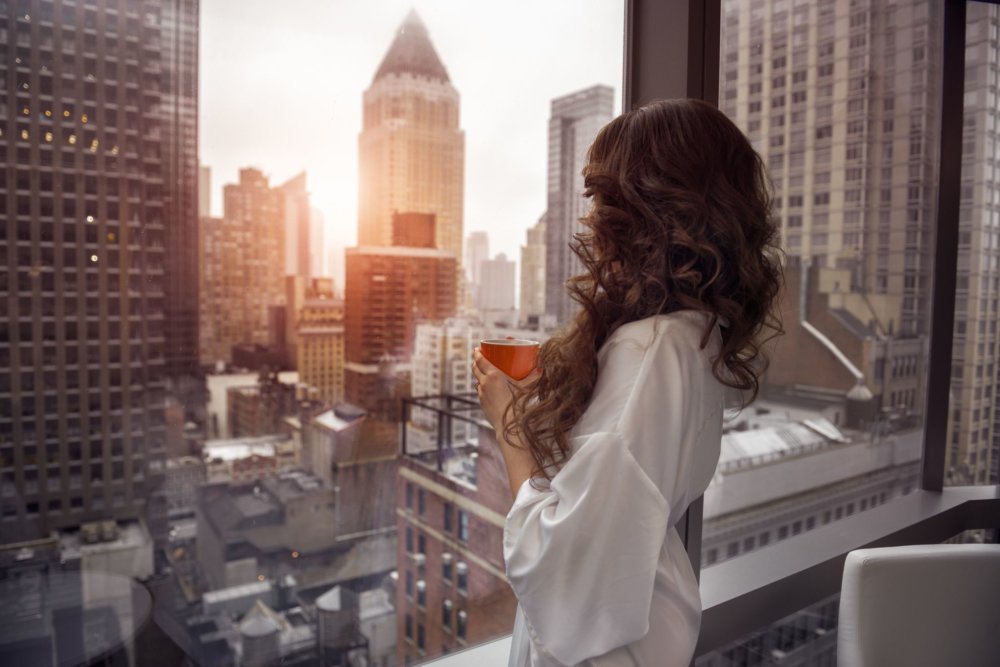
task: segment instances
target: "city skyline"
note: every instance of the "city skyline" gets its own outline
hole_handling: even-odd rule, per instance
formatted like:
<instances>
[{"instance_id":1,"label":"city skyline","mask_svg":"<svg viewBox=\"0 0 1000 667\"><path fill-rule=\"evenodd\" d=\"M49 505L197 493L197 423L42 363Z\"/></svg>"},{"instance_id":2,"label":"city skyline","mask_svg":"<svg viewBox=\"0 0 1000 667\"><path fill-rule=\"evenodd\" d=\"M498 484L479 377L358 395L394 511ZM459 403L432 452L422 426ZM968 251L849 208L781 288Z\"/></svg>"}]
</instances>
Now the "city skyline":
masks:
<instances>
[{"instance_id":1,"label":"city skyline","mask_svg":"<svg viewBox=\"0 0 1000 667\"><path fill-rule=\"evenodd\" d=\"M218 215L221 184L234 182L240 167L257 166L275 182L283 182L303 170L308 173L313 205L324 214L327 248L352 246L356 241L358 192L357 175L358 135L361 129L361 98L402 20L412 8L421 16L462 100L460 124L466 135L465 232L490 229L493 250L516 258L525 233L545 211L546 145L550 99L599 83L617 86L621 76L622 4L608 1L582 15L564 1L533 5L518 2L510 12L499 14L448 0L417 2L390 0L376 7L316 6L314 12L291 12L263 2L240 3L238 16L234 5L223 3L202 5L200 162L212 169L212 213ZM551 39L551 33L571 27L577 37L572 42ZM353 66L330 77L330 63L351 62ZM467 26L489 22L492 30L482 35ZM520 49L510 49L508 36L515 29ZM517 95L496 95L496 89L517 90ZM331 81L329 86L308 85L314 81ZM286 112L298 111L291 120Z\"/></svg>"}]
</instances>

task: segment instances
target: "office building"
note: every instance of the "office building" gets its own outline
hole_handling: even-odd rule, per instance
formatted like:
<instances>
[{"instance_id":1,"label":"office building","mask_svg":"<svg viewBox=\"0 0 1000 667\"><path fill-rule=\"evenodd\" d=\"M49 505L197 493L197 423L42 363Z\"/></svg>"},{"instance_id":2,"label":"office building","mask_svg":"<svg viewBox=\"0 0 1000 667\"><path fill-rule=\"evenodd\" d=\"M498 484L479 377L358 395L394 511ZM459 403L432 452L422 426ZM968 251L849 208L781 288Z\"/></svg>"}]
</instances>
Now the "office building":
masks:
<instances>
[{"instance_id":1,"label":"office building","mask_svg":"<svg viewBox=\"0 0 1000 667\"><path fill-rule=\"evenodd\" d=\"M224 189L224 217L202 219L199 263L201 326L201 362L207 365L232 362L232 347L241 344L269 346L272 338L269 308L285 306L284 280L285 232L284 204L287 198L283 191L269 186L267 177L257 168L240 169L239 183L226 185Z\"/></svg>"},{"instance_id":2,"label":"office building","mask_svg":"<svg viewBox=\"0 0 1000 667\"><path fill-rule=\"evenodd\" d=\"M3 226L9 278L0 289L0 299L12 305L0 347L0 480L8 490L0 499L0 542L37 538L92 520L144 519L155 537L165 528L165 504L154 493L162 480L164 454L164 389L168 370L190 370L193 294L190 283L196 191L194 140L197 132L196 54L197 14L195 3L113 5L101 1L89 3L52 2L32 3L32 11L4 11L6 56L0 63L0 78L6 82L7 110L0 141L7 167L0 182L6 207ZM159 85L144 84L141 73L156 71Z\"/></svg>"},{"instance_id":3,"label":"office building","mask_svg":"<svg viewBox=\"0 0 1000 667\"><path fill-rule=\"evenodd\" d=\"M535 225L527 230L526 237L526 244L521 247L519 318L522 325L532 320L536 321L545 315L545 255L546 251L545 228L545 216L543 215Z\"/></svg>"},{"instance_id":4,"label":"office building","mask_svg":"<svg viewBox=\"0 0 1000 667\"><path fill-rule=\"evenodd\" d=\"M515 308L516 290L516 262L507 259L505 254L501 253L491 260L486 260L480 263L480 282L478 288L477 308L482 311L510 311Z\"/></svg>"},{"instance_id":5,"label":"office building","mask_svg":"<svg viewBox=\"0 0 1000 667\"><path fill-rule=\"evenodd\" d=\"M390 414L397 421L397 399L408 392L408 373L408 365L413 352L416 324L421 321L441 321L455 314L457 268L454 255L444 250L429 248L363 246L347 250L347 268L345 310L346 361L345 372L345 391L348 401L368 410Z\"/></svg>"},{"instance_id":6,"label":"office building","mask_svg":"<svg viewBox=\"0 0 1000 667\"><path fill-rule=\"evenodd\" d=\"M473 231L466 237L465 256L465 272L469 282L473 289L473 294L476 287L480 282L480 263L489 259L489 241L488 232L484 231Z\"/></svg>"},{"instance_id":7,"label":"office building","mask_svg":"<svg viewBox=\"0 0 1000 667\"><path fill-rule=\"evenodd\" d=\"M253 437L287 432L285 418L305 414L320 406L317 389L298 382L285 382L275 372L262 372L254 385L228 387L226 399L228 417L227 421L231 437Z\"/></svg>"},{"instance_id":8,"label":"office building","mask_svg":"<svg viewBox=\"0 0 1000 667\"><path fill-rule=\"evenodd\" d=\"M157 5L159 12L143 13L144 29L158 28L159 33L152 41L159 45L161 54L159 79L162 107L170 111L160 115L162 133L161 164L163 172L165 235L164 275L165 311L164 327L166 342L164 349L165 369L169 378L178 381L200 377L199 346L198 266L199 184L198 159L198 84L199 0L175 0Z\"/></svg>"},{"instance_id":9,"label":"office building","mask_svg":"<svg viewBox=\"0 0 1000 667\"><path fill-rule=\"evenodd\" d=\"M547 207L545 233L545 259L546 310L561 324L568 323L577 309L565 286L567 279L581 273L583 267L569 246L574 234L584 230L579 221L589 211L589 203L583 196L584 189L582 171L586 163L588 150L599 130L612 119L614 104L614 90L609 86L598 85L552 100L549 124L548 156Z\"/></svg>"},{"instance_id":10,"label":"office building","mask_svg":"<svg viewBox=\"0 0 1000 667\"><path fill-rule=\"evenodd\" d=\"M285 242L284 247L284 271L286 276L299 276L308 281L313 274L310 264L311 258L311 242L314 234L312 220L312 209L310 205L306 172L302 171L279 187L283 197L284 225Z\"/></svg>"},{"instance_id":11,"label":"office building","mask_svg":"<svg viewBox=\"0 0 1000 667\"><path fill-rule=\"evenodd\" d=\"M436 234L434 246L461 259L463 235L464 135L459 122L459 96L429 37L427 28L412 9L399 28L368 89L363 94L363 128L359 137L359 217L358 242L360 246L392 246L393 213L406 211L436 215Z\"/></svg>"},{"instance_id":12,"label":"office building","mask_svg":"<svg viewBox=\"0 0 1000 667\"><path fill-rule=\"evenodd\" d=\"M211 168L206 165L199 165L198 170L198 218L211 217Z\"/></svg>"},{"instance_id":13,"label":"office building","mask_svg":"<svg viewBox=\"0 0 1000 667\"><path fill-rule=\"evenodd\" d=\"M312 288L306 292L304 301L297 311L296 328L296 366L301 382L317 389L319 402L330 405L344 400L344 368L345 362L344 301L333 296L333 284L331 279L314 279Z\"/></svg>"}]
</instances>

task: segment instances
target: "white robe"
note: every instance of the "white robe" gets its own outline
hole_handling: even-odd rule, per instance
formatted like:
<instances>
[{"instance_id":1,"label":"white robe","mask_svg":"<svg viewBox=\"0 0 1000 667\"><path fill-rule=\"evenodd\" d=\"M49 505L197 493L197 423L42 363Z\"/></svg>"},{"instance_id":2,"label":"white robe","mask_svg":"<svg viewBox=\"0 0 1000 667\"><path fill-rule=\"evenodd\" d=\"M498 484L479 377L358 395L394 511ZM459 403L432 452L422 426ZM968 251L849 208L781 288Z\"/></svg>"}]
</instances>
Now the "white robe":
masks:
<instances>
[{"instance_id":1,"label":"white robe","mask_svg":"<svg viewBox=\"0 0 1000 667\"><path fill-rule=\"evenodd\" d=\"M690 309L630 323L616 330L598 352L599 376L590 404L570 434L571 456L549 482L536 477L537 491L528 480L522 485L506 518L503 545L507 576L519 602L511 646L509 667L545 667L566 665L668 667L690 664L700 626L701 604L697 582L676 526L689 504L706 490L719 458L725 387L712 375L711 360L721 346L720 323L715 326L703 351L698 347L711 315Z\"/></svg>"}]
</instances>

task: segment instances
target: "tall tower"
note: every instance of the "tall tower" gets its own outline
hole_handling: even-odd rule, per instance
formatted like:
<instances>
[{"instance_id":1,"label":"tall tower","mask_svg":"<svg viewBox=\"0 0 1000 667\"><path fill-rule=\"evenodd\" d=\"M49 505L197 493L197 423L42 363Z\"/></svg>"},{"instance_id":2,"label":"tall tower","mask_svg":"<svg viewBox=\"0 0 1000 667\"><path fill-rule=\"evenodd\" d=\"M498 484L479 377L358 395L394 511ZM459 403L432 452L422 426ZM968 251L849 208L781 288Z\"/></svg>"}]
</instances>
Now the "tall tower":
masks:
<instances>
[{"instance_id":1,"label":"tall tower","mask_svg":"<svg viewBox=\"0 0 1000 667\"><path fill-rule=\"evenodd\" d=\"M195 61L188 50L169 51L197 34L197 3L95 2L33 2L30 11L3 9L2 16L9 33L0 67L0 79L7 82L7 112L0 121L0 151L8 157L0 183L4 196L0 220L6 264L0 294L6 313L0 333L0 509L0 542L46 537L53 530L101 519L147 518L154 535L165 526L165 503L156 502L165 458L164 394L172 299L191 290L173 291L174 258L170 254L182 237L170 225L192 223L186 216L196 193L187 188L194 176L193 162L170 152L192 137ZM178 66L186 72L162 71ZM160 72L151 80L144 73Z\"/></svg>"},{"instance_id":2,"label":"tall tower","mask_svg":"<svg viewBox=\"0 0 1000 667\"><path fill-rule=\"evenodd\" d=\"M254 168L240 169L239 184L227 184L224 189L224 218L204 218L201 224L200 247L201 342L200 351L202 363L211 364L221 361L232 362L232 346L243 343L267 345L272 342L269 327L269 309L287 304L284 290L285 194L281 189L270 187L266 175Z\"/></svg>"},{"instance_id":3,"label":"tall tower","mask_svg":"<svg viewBox=\"0 0 1000 667\"><path fill-rule=\"evenodd\" d=\"M392 221L394 212L430 213L436 216L436 246L461 258L463 231L464 134L459 125L459 96L430 40L425 26L414 10L404 20L363 98L363 129L359 137L359 246L392 246Z\"/></svg>"},{"instance_id":4,"label":"tall tower","mask_svg":"<svg viewBox=\"0 0 1000 667\"><path fill-rule=\"evenodd\" d=\"M525 245L521 246L520 287L520 297L519 306L521 324L527 323L531 317L539 318L545 314L545 251L546 247L545 238L545 216L543 215L536 225L527 230Z\"/></svg>"},{"instance_id":5,"label":"tall tower","mask_svg":"<svg viewBox=\"0 0 1000 667\"><path fill-rule=\"evenodd\" d=\"M159 109L162 126L161 162L164 178L165 259L164 272L165 314L164 326L166 341L164 349L167 375L175 380L199 376L198 335L199 310L198 303L198 273L199 169L197 152L198 140L198 0L169 0L159 5L160 11L155 24L146 17L146 26L159 28L161 100Z\"/></svg>"},{"instance_id":6,"label":"tall tower","mask_svg":"<svg viewBox=\"0 0 1000 667\"><path fill-rule=\"evenodd\" d=\"M284 232L285 236L284 249L284 276L300 276L306 283L314 274L311 264L310 246L312 239L312 210L310 206L306 172L302 171L280 186L284 201Z\"/></svg>"},{"instance_id":7,"label":"tall tower","mask_svg":"<svg viewBox=\"0 0 1000 667\"><path fill-rule=\"evenodd\" d=\"M546 310L561 324L570 320L576 307L565 287L565 282L582 271L581 264L568 245L573 235L583 229L579 221L586 213L589 205L583 194L582 170L586 163L588 150L601 127L612 119L614 90L608 86L598 85L552 100L549 124L548 159L548 208L546 230Z\"/></svg>"}]
</instances>

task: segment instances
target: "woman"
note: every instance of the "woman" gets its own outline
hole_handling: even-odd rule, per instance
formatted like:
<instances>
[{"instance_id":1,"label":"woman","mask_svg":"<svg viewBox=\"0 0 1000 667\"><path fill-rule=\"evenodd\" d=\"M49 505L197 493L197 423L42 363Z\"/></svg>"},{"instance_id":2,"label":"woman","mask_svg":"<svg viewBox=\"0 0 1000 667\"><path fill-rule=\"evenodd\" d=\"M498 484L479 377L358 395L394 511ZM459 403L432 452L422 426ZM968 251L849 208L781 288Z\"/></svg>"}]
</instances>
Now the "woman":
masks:
<instances>
[{"instance_id":1,"label":"woman","mask_svg":"<svg viewBox=\"0 0 1000 667\"><path fill-rule=\"evenodd\" d=\"M482 409L497 433L515 500L506 518L503 547L508 579L519 600L509 665L689 665L700 625L701 606L696 578L675 525L712 479L719 455L726 387L739 391L745 405L757 397L758 377L767 364L760 345L783 331L772 310L780 285L780 266L764 167L758 155L735 125L714 107L696 100L660 101L623 114L601 130L591 148L583 178L592 207L573 246L587 273L569 280L569 288L582 309L566 331L541 346L538 369L525 380L515 384L475 350L473 368Z\"/></svg>"}]
</instances>

